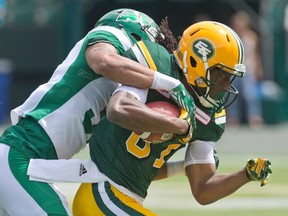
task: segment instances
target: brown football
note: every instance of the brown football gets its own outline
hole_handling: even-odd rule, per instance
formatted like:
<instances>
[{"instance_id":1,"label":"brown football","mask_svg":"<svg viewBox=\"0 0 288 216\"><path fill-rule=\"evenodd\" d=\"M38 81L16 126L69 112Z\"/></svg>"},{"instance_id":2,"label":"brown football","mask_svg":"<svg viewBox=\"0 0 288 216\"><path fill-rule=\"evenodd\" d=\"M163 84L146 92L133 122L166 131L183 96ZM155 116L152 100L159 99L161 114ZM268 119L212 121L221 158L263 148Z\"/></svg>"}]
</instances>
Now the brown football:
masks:
<instances>
[{"instance_id":1,"label":"brown football","mask_svg":"<svg viewBox=\"0 0 288 216\"><path fill-rule=\"evenodd\" d=\"M173 117L179 117L181 112L177 105L173 104L169 102L163 101L156 101L152 102L148 102L146 105L151 109L165 115ZM138 132L134 131L139 137L146 141L154 143L159 143L167 141L172 139L174 135L172 134L144 132Z\"/></svg>"}]
</instances>

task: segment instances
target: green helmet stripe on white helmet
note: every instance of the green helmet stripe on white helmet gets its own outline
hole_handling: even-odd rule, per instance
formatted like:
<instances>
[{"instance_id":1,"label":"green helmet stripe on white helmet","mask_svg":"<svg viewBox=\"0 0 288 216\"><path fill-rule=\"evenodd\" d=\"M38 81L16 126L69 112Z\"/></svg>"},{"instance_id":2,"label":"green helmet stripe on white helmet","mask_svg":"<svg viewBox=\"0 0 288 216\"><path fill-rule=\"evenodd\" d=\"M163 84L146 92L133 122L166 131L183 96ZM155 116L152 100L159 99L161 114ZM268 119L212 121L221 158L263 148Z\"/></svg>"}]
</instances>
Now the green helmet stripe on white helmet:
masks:
<instances>
[{"instance_id":1,"label":"green helmet stripe on white helmet","mask_svg":"<svg viewBox=\"0 0 288 216\"><path fill-rule=\"evenodd\" d=\"M140 40L148 40L154 42L160 30L159 26L156 24L152 18L145 14L136 10L123 8L122 9L118 9L111 11L106 14L101 18L99 20L95 25L95 27L100 26L105 26L103 25L111 26L115 27L125 32L133 43L134 43Z\"/></svg>"}]
</instances>

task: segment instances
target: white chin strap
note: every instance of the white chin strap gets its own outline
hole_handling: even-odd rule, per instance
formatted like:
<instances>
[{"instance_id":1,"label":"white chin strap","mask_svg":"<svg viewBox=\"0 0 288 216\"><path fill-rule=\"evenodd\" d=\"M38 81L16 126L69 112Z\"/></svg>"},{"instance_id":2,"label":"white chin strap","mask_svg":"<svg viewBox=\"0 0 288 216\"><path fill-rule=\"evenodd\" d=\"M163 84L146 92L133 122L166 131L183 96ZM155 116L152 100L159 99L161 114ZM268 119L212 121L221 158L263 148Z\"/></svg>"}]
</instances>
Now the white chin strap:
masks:
<instances>
[{"instance_id":1,"label":"white chin strap","mask_svg":"<svg viewBox=\"0 0 288 216\"><path fill-rule=\"evenodd\" d=\"M206 91L206 95L207 95L206 99L202 96L197 95L199 99L199 101L204 107L209 108L213 108L216 103L217 105L216 100L215 100L210 97L208 93L210 91L210 87L207 85ZM202 58L203 60L205 71L207 71L207 79L210 80L210 71L208 71L208 64L207 57L206 53L203 53L203 58Z\"/></svg>"},{"instance_id":2,"label":"white chin strap","mask_svg":"<svg viewBox=\"0 0 288 216\"><path fill-rule=\"evenodd\" d=\"M196 94L199 99L199 101L204 107L209 108L213 108L217 103L217 101L213 99L208 95L206 100L203 96L201 96L192 88ZM182 58L183 65L182 70L184 74L186 77L187 79L187 51L185 51L183 55L183 60ZM206 53L203 53L203 59L205 71L208 71L207 78L210 79L210 72L206 69L208 69L208 64L207 57ZM206 93L207 95L210 89L210 88L208 85L206 89ZM181 64L179 63L177 58L175 59L178 61L176 61L180 67L181 69Z\"/></svg>"}]
</instances>

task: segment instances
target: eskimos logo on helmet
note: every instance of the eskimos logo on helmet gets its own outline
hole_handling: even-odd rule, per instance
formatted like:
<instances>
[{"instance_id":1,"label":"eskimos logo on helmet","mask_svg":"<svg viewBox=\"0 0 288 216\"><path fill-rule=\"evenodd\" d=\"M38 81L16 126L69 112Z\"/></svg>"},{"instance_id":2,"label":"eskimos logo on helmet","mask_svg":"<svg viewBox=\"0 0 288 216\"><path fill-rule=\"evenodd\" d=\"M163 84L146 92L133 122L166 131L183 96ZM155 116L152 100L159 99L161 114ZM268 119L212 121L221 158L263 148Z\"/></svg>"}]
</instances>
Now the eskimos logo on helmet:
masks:
<instances>
[{"instance_id":1,"label":"eskimos logo on helmet","mask_svg":"<svg viewBox=\"0 0 288 216\"><path fill-rule=\"evenodd\" d=\"M207 58L207 60L213 58L215 54L215 45L214 47L213 43L206 39L196 39L192 44L192 49L195 55L199 57L202 60L205 55Z\"/></svg>"}]
</instances>

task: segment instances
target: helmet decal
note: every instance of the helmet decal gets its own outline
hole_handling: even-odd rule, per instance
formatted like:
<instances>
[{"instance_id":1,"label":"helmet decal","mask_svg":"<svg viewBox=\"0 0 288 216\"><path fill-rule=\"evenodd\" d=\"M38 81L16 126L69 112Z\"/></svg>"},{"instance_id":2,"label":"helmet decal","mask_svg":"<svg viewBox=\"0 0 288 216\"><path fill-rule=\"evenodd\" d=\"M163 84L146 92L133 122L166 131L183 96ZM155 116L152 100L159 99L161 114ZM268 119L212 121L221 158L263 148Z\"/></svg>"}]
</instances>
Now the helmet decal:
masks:
<instances>
[{"instance_id":1,"label":"helmet decal","mask_svg":"<svg viewBox=\"0 0 288 216\"><path fill-rule=\"evenodd\" d=\"M211 59L215 54L215 47L212 42L211 42L206 39L196 39L192 44L192 49L195 55L201 59L205 56L208 58L206 59Z\"/></svg>"},{"instance_id":2,"label":"helmet decal","mask_svg":"<svg viewBox=\"0 0 288 216\"><path fill-rule=\"evenodd\" d=\"M129 22L139 23L142 26L149 25L154 21L146 17L142 16L140 12L133 10L123 10L116 19L116 21Z\"/></svg>"},{"instance_id":3,"label":"helmet decal","mask_svg":"<svg viewBox=\"0 0 288 216\"><path fill-rule=\"evenodd\" d=\"M116 19L116 22L132 22L140 25L147 34L149 38L153 41L155 40L152 38L156 38L158 34L158 30L154 27L152 25L154 22L151 18L144 14L138 11L134 10L123 10L118 16Z\"/></svg>"},{"instance_id":4,"label":"helmet decal","mask_svg":"<svg viewBox=\"0 0 288 216\"><path fill-rule=\"evenodd\" d=\"M159 26L155 22L152 18L145 14L141 12L131 9L123 8L121 9L117 9L109 12L99 19L95 25L95 26L109 26L114 27L122 31L128 36L132 43L134 43L140 40L148 40L154 42L157 37L160 30Z\"/></svg>"}]
</instances>

